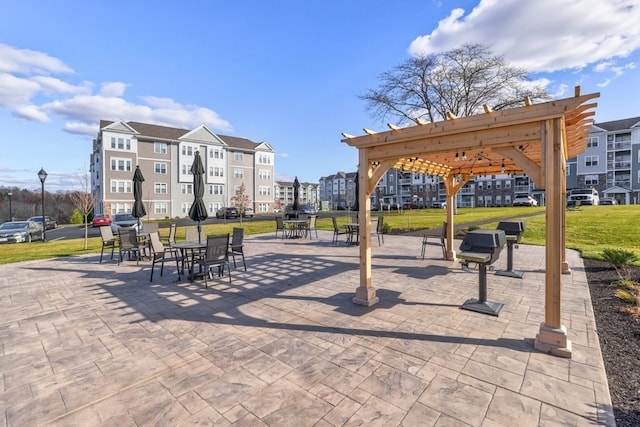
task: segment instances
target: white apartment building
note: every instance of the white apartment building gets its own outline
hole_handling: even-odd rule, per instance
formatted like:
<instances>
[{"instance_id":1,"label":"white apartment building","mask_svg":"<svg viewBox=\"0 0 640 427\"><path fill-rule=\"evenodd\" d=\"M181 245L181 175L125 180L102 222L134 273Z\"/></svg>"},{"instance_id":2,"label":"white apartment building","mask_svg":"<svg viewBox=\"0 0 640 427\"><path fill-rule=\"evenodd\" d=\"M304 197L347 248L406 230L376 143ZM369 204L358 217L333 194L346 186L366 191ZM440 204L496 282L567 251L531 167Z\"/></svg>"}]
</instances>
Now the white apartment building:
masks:
<instances>
[{"instance_id":1,"label":"white apartment building","mask_svg":"<svg viewBox=\"0 0 640 427\"><path fill-rule=\"evenodd\" d=\"M123 212L131 212L133 204L132 178L136 165L140 166L145 180L143 184L143 197L148 219L156 219L170 217L186 217L193 200L193 177L190 171L196 151L200 152L206 172L204 201L210 216L223 207L233 205L233 197L244 183L245 191L255 212L272 212L274 207L274 185L275 151L267 142L256 143L247 139L216 134L203 125L191 130L134 122L103 120L93 146L90 162L92 193L96 201L95 213L110 215Z\"/></svg>"},{"instance_id":2,"label":"white apartment building","mask_svg":"<svg viewBox=\"0 0 640 427\"><path fill-rule=\"evenodd\" d=\"M292 181L279 181L275 183L275 202L278 208L283 209L288 205L293 203L294 199L294 187ZM318 209L318 184L306 182L300 182L299 193L299 202L302 204L308 204Z\"/></svg>"}]
</instances>

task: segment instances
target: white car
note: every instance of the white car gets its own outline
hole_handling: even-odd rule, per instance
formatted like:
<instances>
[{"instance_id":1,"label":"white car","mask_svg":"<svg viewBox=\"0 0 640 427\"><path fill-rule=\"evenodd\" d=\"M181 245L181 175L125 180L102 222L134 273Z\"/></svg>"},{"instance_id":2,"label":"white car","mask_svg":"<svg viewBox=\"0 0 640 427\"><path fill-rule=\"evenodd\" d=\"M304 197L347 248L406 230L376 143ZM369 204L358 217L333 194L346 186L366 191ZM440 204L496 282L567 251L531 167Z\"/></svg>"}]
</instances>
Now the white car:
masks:
<instances>
[{"instance_id":1,"label":"white car","mask_svg":"<svg viewBox=\"0 0 640 427\"><path fill-rule=\"evenodd\" d=\"M525 206L534 207L538 205L538 203L534 198L529 195L516 195L516 196L513 201L512 205L515 206Z\"/></svg>"},{"instance_id":2,"label":"white car","mask_svg":"<svg viewBox=\"0 0 640 427\"><path fill-rule=\"evenodd\" d=\"M248 207L246 208L245 208L243 213L242 216L244 217L248 217L252 218L254 216L254 212L253 208Z\"/></svg>"},{"instance_id":3,"label":"white car","mask_svg":"<svg viewBox=\"0 0 640 427\"><path fill-rule=\"evenodd\" d=\"M128 213L120 213L113 216L111 227L113 233L117 235L119 228L124 227L132 227L138 230L139 222L138 218L135 218L132 214Z\"/></svg>"}]
</instances>

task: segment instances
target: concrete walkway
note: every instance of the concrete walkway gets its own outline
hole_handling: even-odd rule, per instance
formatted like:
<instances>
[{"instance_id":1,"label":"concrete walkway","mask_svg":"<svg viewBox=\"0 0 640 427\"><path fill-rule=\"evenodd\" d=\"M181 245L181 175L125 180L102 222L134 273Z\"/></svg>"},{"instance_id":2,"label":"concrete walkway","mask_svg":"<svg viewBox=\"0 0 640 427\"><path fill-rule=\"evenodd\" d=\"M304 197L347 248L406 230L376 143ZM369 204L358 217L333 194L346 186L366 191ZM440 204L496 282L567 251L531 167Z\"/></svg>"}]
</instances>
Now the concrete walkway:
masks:
<instances>
[{"instance_id":1,"label":"concrete walkway","mask_svg":"<svg viewBox=\"0 0 640 427\"><path fill-rule=\"evenodd\" d=\"M567 257L574 273L563 276L563 319L573 343L573 358L568 360L533 351L533 341L544 317L544 248L522 245L515 252L514 268L526 272L523 280L488 274L489 300L506 304L499 318L459 309L463 302L478 295L477 272L464 273L457 262L443 261L439 245L428 245L426 260L419 259L421 238L413 236L386 236L384 246L373 245L373 277L381 303L368 309L350 302L359 281L359 247L331 246L331 233L320 231L320 239L279 240L267 235L245 238L248 271L233 269L231 287L226 278L210 281L208 290L200 282L176 282L175 265L149 283L149 262L98 263L98 255L0 265L0 314L1 426L174 426L178 425L307 426L560 426L615 425L585 273L577 253L570 251ZM494 267L506 268L506 250Z\"/></svg>"}]
</instances>

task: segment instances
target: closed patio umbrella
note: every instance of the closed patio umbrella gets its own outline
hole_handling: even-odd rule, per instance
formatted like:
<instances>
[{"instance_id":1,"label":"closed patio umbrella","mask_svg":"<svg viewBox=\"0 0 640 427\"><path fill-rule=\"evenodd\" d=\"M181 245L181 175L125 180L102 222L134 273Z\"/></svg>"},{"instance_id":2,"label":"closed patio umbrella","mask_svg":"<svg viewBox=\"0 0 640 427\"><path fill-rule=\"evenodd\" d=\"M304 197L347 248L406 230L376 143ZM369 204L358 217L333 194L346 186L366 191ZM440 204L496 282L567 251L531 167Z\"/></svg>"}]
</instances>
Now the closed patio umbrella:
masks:
<instances>
[{"instance_id":1,"label":"closed patio umbrella","mask_svg":"<svg viewBox=\"0 0 640 427\"><path fill-rule=\"evenodd\" d=\"M197 226L199 243L201 243L201 221L202 221L208 218L207 210L203 200L204 192L204 176L205 171L199 151L196 151L191 169L191 172L193 176L193 181L194 201L189 211L189 216L192 220L197 221L198 225Z\"/></svg>"},{"instance_id":2,"label":"closed patio umbrella","mask_svg":"<svg viewBox=\"0 0 640 427\"><path fill-rule=\"evenodd\" d=\"M296 176L293 183L293 200L292 209L295 213L297 219L298 216L299 204L299 190L300 184L298 180L297 176Z\"/></svg>"},{"instance_id":3,"label":"closed patio umbrella","mask_svg":"<svg viewBox=\"0 0 640 427\"><path fill-rule=\"evenodd\" d=\"M132 181L133 181L133 185L134 203L132 211L133 216L138 219L138 230L140 227L140 219L146 215L146 211L142 199L142 182L144 182L144 178L140 169L138 165L136 167Z\"/></svg>"}]
</instances>

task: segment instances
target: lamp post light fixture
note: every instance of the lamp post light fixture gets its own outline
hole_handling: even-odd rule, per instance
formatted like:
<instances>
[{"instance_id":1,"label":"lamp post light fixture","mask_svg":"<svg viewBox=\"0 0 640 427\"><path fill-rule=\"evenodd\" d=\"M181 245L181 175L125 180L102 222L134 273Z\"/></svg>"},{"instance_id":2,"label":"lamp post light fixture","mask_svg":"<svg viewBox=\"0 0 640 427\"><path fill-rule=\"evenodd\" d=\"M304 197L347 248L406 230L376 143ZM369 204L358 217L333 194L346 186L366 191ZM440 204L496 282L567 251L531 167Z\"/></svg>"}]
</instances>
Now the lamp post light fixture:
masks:
<instances>
[{"instance_id":1,"label":"lamp post light fixture","mask_svg":"<svg viewBox=\"0 0 640 427\"><path fill-rule=\"evenodd\" d=\"M47 241L46 240L46 231L45 210L44 203L45 197L44 188L44 184L48 174L46 172L42 167L38 173L38 176L41 182L42 210L42 223L43 227L42 232L43 242Z\"/></svg>"},{"instance_id":2,"label":"lamp post light fixture","mask_svg":"<svg viewBox=\"0 0 640 427\"><path fill-rule=\"evenodd\" d=\"M9 221L13 222L12 209L12 198L13 194L11 191L7 193L7 194L9 202Z\"/></svg>"}]
</instances>

